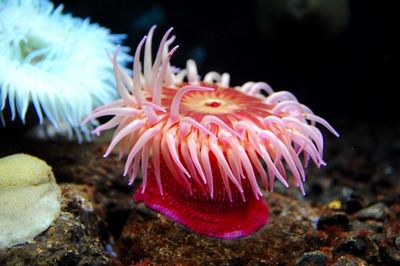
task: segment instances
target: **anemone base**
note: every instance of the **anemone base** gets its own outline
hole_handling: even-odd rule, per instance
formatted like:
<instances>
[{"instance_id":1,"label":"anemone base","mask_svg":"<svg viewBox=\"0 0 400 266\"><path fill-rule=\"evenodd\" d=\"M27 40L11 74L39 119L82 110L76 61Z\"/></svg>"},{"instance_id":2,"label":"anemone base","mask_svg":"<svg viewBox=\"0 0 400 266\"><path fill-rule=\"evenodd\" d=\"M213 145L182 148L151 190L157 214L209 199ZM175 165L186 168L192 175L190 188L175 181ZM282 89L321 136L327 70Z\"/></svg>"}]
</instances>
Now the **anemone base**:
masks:
<instances>
[{"instance_id":1,"label":"anemone base","mask_svg":"<svg viewBox=\"0 0 400 266\"><path fill-rule=\"evenodd\" d=\"M185 226L197 233L208 236L225 239L229 239L247 236L253 233L263 226L268 221L268 208L262 196L257 200L253 194L249 185L242 184L245 192L246 201L244 202L236 188L231 187L232 193L232 201L231 202L219 176L214 176L214 199L206 192L205 185L195 182L191 179L192 195L186 190L168 170L162 163L161 168L162 177L163 195L161 195L153 170L149 167L147 185L144 193L142 193L142 184L137 190L134 195L134 200L136 203L143 202L147 207L156 211Z\"/></svg>"}]
</instances>

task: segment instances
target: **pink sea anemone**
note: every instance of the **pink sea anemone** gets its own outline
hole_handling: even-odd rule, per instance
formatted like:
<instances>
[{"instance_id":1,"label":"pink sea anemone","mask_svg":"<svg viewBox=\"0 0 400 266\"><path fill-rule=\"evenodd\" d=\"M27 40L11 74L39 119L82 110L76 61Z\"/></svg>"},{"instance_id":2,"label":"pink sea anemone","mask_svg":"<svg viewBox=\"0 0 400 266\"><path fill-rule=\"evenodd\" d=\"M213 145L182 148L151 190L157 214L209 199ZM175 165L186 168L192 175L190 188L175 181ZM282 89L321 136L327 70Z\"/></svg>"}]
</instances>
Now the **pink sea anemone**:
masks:
<instances>
[{"instance_id":1,"label":"pink sea anemone","mask_svg":"<svg viewBox=\"0 0 400 266\"><path fill-rule=\"evenodd\" d=\"M123 175L129 175L130 185L141 171L142 182L135 194L134 199L184 225L198 233L220 238L232 238L250 235L268 221L268 208L262 196L262 191L258 181L262 182L266 191L273 191L275 177L285 186L289 186L288 176L293 176L295 185L304 193L305 167L311 159L317 167L325 165L323 158L323 138L321 132L315 127L316 121L338 136L337 132L323 119L313 114L309 108L298 102L294 95L286 91L275 92L264 82L249 82L241 86L232 88L229 84L230 75L208 72L201 81L194 61L188 59L186 69L178 70L170 66L170 59L178 47L168 50L175 37L169 38L172 28L162 38L157 54L153 62L151 48L154 26L141 41L136 50L133 69L133 78L129 77L117 63L117 50L112 58L117 86L121 99L96 109L84 122L104 116L115 116L94 130L94 134L116 127L113 138L104 156L109 155L118 144L121 158L127 157ZM139 60L144 46L143 63Z\"/></svg>"}]
</instances>

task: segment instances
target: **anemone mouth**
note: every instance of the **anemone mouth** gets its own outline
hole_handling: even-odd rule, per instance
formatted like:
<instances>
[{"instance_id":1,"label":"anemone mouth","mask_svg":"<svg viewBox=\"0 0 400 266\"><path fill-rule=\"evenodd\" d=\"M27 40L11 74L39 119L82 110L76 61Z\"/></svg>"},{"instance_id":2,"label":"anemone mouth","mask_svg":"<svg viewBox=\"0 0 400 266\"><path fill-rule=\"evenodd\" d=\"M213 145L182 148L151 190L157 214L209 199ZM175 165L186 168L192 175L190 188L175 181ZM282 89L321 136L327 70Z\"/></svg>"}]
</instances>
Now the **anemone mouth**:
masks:
<instances>
[{"instance_id":1,"label":"anemone mouth","mask_svg":"<svg viewBox=\"0 0 400 266\"><path fill-rule=\"evenodd\" d=\"M214 91L190 91L184 94L180 102L179 111L180 117L190 117L194 119L198 122L207 115L212 115L221 119L225 122L230 124L233 122L245 119L253 121L257 121L257 116L266 116L271 115L272 106L265 103L262 99L250 96L242 92L229 87L223 87L210 83L202 82L198 85L205 88L212 88ZM189 85L188 83L181 83L173 89L164 88L165 94L163 94L161 103L164 108L169 111L171 110L172 102L177 92L182 88Z\"/></svg>"},{"instance_id":2,"label":"anemone mouth","mask_svg":"<svg viewBox=\"0 0 400 266\"><path fill-rule=\"evenodd\" d=\"M254 97L250 97L244 93L230 88L226 88L213 84L201 83L202 86L214 88L214 91L210 92L194 91L187 93L182 99L180 111L183 115L189 115L194 112L205 114L221 115L226 114L232 114L244 111L247 113L259 114L260 112L267 116L269 110L272 108L266 104L260 99Z\"/></svg>"},{"instance_id":3,"label":"anemone mouth","mask_svg":"<svg viewBox=\"0 0 400 266\"><path fill-rule=\"evenodd\" d=\"M29 64L34 65L42 61L47 58L51 50L47 48L51 45L47 44L44 40L42 40L37 36L27 36L26 40L21 40L19 44L19 48L20 50L19 52L21 57L21 61Z\"/></svg>"},{"instance_id":4,"label":"anemone mouth","mask_svg":"<svg viewBox=\"0 0 400 266\"><path fill-rule=\"evenodd\" d=\"M228 91L224 87L223 89L212 84L202 84L203 86L208 87L213 87L216 89L212 92L203 92L195 91L187 93L183 98L181 104L180 112L184 115L188 115L192 112L200 113L205 114L210 114L219 115L232 113L236 111L243 110L246 104L242 100L240 96Z\"/></svg>"},{"instance_id":5,"label":"anemone mouth","mask_svg":"<svg viewBox=\"0 0 400 266\"><path fill-rule=\"evenodd\" d=\"M192 93L191 95L187 95L182 101L181 107L180 111L183 113L188 112L196 112L206 114L227 114L232 112L238 110L242 109L239 102L225 97L221 97L220 95L215 95L215 93Z\"/></svg>"}]
</instances>

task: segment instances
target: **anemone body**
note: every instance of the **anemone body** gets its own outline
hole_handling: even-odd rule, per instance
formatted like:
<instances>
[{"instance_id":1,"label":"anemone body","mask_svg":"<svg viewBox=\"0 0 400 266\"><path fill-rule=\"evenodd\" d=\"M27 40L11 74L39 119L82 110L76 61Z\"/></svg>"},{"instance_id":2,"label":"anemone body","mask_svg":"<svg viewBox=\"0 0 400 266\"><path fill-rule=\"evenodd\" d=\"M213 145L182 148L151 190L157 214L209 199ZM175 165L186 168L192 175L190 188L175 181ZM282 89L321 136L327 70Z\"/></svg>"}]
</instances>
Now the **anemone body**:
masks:
<instances>
[{"instance_id":1,"label":"anemone body","mask_svg":"<svg viewBox=\"0 0 400 266\"><path fill-rule=\"evenodd\" d=\"M117 51L113 59L116 82L121 99L96 109L84 122L103 116L112 115L112 119L96 128L92 133L99 134L104 130L116 127L114 135L105 157L119 144L121 158L126 157L124 175L129 175L129 184L133 183L140 171L143 180L134 197L137 202L143 201L149 207L162 213L198 233L221 238L233 238L249 235L266 223L268 218L268 209L262 196L261 186L272 192L275 178L289 187L288 176L293 176L294 183L304 194L305 167L311 159L318 168L326 163L322 160L323 148L323 138L321 132L314 126L317 121L337 135L336 131L323 119L313 114L310 109L298 102L294 95L287 91L275 92L265 82L252 82L233 88L229 84L229 74L210 72L201 79L197 72L195 61L189 60L185 69L177 71L170 64L170 58L178 47L168 49L175 38L170 36L171 28L163 37L154 60L151 51L154 26L139 44L136 51L132 79L117 65ZM144 48L143 62L139 59Z\"/></svg>"},{"instance_id":2,"label":"anemone body","mask_svg":"<svg viewBox=\"0 0 400 266\"><path fill-rule=\"evenodd\" d=\"M0 6L0 110L4 109L8 103L12 120L19 116L23 123L30 103L35 108L40 124L46 117L57 131L66 130L71 137L74 133L80 140L82 134L90 137L90 124L82 127L80 122L96 107L110 102L116 99L118 95L115 89L112 67L105 55L105 50L115 50L117 44L124 39L124 35L111 35L109 30L96 24L90 23L89 19L78 18L62 13L63 5L55 7L49 0L2 0ZM126 52L130 49L123 47L119 61L123 66L132 59Z\"/></svg>"}]
</instances>

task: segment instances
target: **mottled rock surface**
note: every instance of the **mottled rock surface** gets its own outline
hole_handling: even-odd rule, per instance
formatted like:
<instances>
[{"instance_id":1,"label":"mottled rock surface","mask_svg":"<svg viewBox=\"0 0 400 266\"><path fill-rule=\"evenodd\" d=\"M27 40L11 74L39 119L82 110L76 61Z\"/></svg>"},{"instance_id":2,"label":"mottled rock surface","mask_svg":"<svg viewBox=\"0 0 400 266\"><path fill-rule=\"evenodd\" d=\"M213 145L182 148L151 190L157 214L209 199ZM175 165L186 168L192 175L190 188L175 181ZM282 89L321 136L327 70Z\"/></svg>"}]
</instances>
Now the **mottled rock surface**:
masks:
<instances>
[{"instance_id":1,"label":"mottled rock surface","mask_svg":"<svg viewBox=\"0 0 400 266\"><path fill-rule=\"evenodd\" d=\"M270 222L255 234L246 238L230 240L219 240L198 235L162 216L146 209L137 208L133 212L122 233L121 240L121 253L125 254L122 261L126 266L130 263L141 261L151 261L159 265L174 265L178 263L182 265L257 265L271 265L279 263L294 264L295 259L306 249L307 244L304 236L312 230L312 222L306 217L315 217L315 210L304 204L273 193L266 198L270 205ZM289 248L282 252L284 245Z\"/></svg>"}]
</instances>

